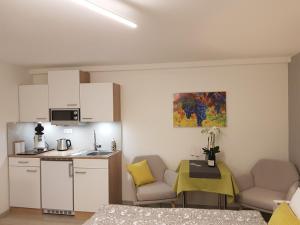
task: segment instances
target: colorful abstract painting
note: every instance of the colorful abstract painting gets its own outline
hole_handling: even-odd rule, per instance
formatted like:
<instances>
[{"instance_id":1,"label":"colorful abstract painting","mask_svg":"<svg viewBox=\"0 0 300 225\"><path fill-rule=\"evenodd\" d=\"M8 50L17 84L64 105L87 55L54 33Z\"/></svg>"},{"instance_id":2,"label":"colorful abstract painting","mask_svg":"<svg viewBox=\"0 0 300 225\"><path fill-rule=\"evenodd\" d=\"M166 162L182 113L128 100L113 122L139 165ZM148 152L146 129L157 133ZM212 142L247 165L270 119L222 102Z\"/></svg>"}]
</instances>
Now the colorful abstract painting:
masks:
<instances>
[{"instance_id":1,"label":"colorful abstract painting","mask_svg":"<svg viewBox=\"0 0 300 225\"><path fill-rule=\"evenodd\" d=\"M173 119L174 127L211 127L213 126L222 127L226 126L226 92L196 92L194 93L180 93L174 94L173 109Z\"/></svg>"}]
</instances>

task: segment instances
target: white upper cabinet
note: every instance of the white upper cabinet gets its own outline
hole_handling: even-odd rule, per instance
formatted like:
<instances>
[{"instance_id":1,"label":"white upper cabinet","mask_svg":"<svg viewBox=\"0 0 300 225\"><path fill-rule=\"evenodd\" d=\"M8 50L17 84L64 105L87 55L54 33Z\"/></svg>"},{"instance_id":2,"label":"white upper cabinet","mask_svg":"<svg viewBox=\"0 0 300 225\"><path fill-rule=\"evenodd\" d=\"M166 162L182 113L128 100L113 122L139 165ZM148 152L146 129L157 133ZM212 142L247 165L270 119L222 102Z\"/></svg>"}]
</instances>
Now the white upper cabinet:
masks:
<instances>
[{"instance_id":1,"label":"white upper cabinet","mask_svg":"<svg viewBox=\"0 0 300 225\"><path fill-rule=\"evenodd\" d=\"M89 74L82 72L78 70L66 70L64 71L49 71L48 74L49 96L49 108L80 108L80 96L79 92L80 88L80 82L84 83L89 82Z\"/></svg>"},{"instance_id":2,"label":"white upper cabinet","mask_svg":"<svg viewBox=\"0 0 300 225\"><path fill-rule=\"evenodd\" d=\"M81 113L81 122L104 122L119 121L121 120L120 109L120 86L116 84L110 83L89 83L85 84L80 84L80 91Z\"/></svg>"},{"instance_id":3,"label":"white upper cabinet","mask_svg":"<svg viewBox=\"0 0 300 225\"><path fill-rule=\"evenodd\" d=\"M20 122L38 122L49 121L48 98L48 85L23 85L19 86L19 104Z\"/></svg>"}]
</instances>

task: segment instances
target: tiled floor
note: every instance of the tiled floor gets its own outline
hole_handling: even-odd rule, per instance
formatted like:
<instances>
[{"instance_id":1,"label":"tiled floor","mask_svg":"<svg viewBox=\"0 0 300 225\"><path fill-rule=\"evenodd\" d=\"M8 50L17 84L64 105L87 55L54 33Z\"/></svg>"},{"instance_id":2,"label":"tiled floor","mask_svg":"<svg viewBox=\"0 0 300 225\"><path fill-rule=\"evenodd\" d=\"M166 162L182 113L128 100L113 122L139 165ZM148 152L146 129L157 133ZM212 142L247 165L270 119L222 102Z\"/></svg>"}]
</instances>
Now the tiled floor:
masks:
<instances>
[{"instance_id":1,"label":"tiled floor","mask_svg":"<svg viewBox=\"0 0 300 225\"><path fill-rule=\"evenodd\" d=\"M13 211L4 216L0 218L0 225L72 225L70 224L80 225L84 223L87 219L87 217L62 216L60 215L47 215L39 213L27 211L25 212L16 211L16 212Z\"/></svg>"}]
</instances>

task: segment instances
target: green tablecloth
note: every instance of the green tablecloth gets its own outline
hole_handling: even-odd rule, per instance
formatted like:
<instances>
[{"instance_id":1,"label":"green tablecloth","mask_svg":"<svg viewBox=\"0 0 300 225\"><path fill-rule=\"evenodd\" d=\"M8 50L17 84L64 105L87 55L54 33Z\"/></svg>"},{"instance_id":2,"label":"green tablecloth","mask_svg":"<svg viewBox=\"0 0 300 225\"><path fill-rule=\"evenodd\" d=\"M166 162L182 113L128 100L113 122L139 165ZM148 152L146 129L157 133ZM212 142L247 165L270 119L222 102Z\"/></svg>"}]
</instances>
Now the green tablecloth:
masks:
<instances>
[{"instance_id":1,"label":"green tablecloth","mask_svg":"<svg viewBox=\"0 0 300 225\"><path fill-rule=\"evenodd\" d=\"M201 191L215 193L222 194L226 195L228 204L234 202L234 198L239 192L238 187L232 174L226 165L221 161L217 161L217 165L220 171L221 175L221 179L196 178L190 178L189 173L189 160L182 160L177 170L178 174L176 182L174 186L174 190L178 196L181 192L188 191Z\"/></svg>"}]
</instances>

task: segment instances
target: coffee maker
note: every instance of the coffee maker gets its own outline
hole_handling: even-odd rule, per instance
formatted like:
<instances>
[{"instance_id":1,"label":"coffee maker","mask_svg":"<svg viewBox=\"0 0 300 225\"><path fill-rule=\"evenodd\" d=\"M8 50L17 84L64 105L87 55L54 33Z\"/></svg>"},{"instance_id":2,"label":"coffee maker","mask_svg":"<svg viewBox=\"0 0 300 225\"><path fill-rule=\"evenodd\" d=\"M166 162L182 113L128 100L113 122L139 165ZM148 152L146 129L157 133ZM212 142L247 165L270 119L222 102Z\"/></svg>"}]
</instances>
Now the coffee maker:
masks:
<instances>
[{"instance_id":1,"label":"coffee maker","mask_svg":"<svg viewBox=\"0 0 300 225\"><path fill-rule=\"evenodd\" d=\"M46 144L43 131L44 131L44 128L41 123L38 123L36 127L35 128L36 133L35 131L34 142L34 149L39 150L37 151L44 150L46 149Z\"/></svg>"}]
</instances>

